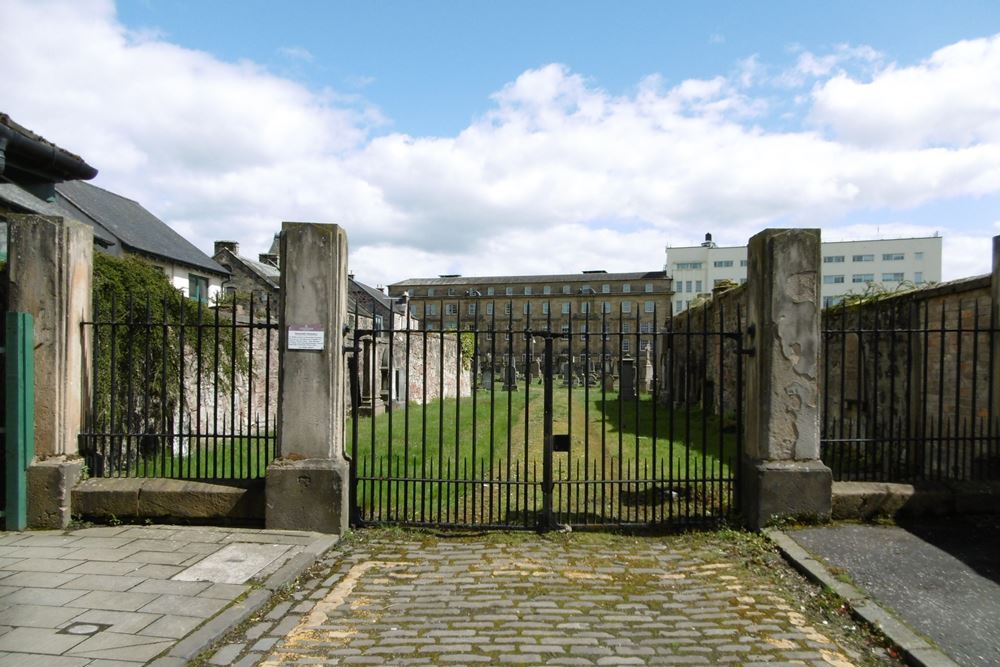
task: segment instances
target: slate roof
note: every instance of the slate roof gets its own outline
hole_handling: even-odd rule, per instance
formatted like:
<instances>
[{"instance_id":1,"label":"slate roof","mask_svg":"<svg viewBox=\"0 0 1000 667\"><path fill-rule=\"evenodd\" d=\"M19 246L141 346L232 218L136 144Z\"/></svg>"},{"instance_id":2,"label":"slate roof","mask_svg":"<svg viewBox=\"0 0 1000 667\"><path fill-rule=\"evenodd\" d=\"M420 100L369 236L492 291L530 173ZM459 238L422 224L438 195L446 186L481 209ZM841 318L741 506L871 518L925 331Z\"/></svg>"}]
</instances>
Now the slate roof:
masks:
<instances>
[{"instance_id":1,"label":"slate roof","mask_svg":"<svg viewBox=\"0 0 1000 667\"><path fill-rule=\"evenodd\" d=\"M12 183L0 183L0 201L10 207L23 213L47 216L79 218L79 213L75 211L70 211L56 203L52 203L36 197L31 193ZM113 246L116 242L115 237L97 223L88 220L94 231L94 239L101 245L107 247Z\"/></svg>"},{"instance_id":2,"label":"slate roof","mask_svg":"<svg viewBox=\"0 0 1000 667\"><path fill-rule=\"evenodd\" d=\"M616 273L591 272L585 273L545 275L499 276L464 276L429 278L415 278L393 283L390 287L424 286L422 285L439 286L481 284L511 284L557 282L583 282L598 283L605 280L643 280L662 279L666 278L666 271Z\"/></svg>"},{"instance_id":3,"label":"slate roof","mask_svg":"<svg viewBox=\"0 0 1000 667\"><path fill-rule=\"evenodd\" d=\"M81 181L70 181L56 185L57 203L77 219L102 228L112 235L121 245L123 249L194 267L212 273L224 276L230 275L228 271L135 201Z\"/></svg>"},{"instance_id":4,"label":"slate roof","mask_svg":"<svg viewBox=\"0 0 1000 667\"><path fill-rule=\"evenodd\" d=\"M272 265L258 261L242 255L235 254L230 251L227 254L244 265L249 270L274 289L280 289L280 269Z\"/></svg>"}]
</instances>

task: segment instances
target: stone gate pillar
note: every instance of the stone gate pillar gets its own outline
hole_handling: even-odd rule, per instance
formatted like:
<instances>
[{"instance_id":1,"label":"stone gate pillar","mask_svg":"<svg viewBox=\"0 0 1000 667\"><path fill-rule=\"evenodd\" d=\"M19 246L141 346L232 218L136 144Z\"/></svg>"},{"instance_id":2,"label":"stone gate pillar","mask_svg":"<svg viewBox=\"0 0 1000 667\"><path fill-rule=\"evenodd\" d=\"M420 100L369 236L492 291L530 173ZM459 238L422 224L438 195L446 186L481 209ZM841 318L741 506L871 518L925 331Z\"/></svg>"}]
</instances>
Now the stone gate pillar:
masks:
<instances>
[{"instance_id":1,"label":"stone gate pillar","mask_svg":"<svg viewBox=\"0 0 1000 667\"><path fill-rule=\"evenodd\" d=\"M271 528L306 530L341 534L348 529L349 507L349 464L344 451L345 384L344 327L347 320L347 236L338 225L284 222L282 226L281 251L280 363L278 401L278 442L280 457L268 468L266 482L266 527Z\"/></svg>"},{"instance_id":2,"label":"stone gate pillar","mask_svg":"<svg viewBox=\"0 0 1000 667\"><path fill-rule=\"evenodd\" d=\"M992 256L991 297L991 320L992 326L1000 326L1000 235L993 237ZM989 407L994 420L1000 420L1000 336L991 334L993 366L992 371L992 380L994 384L993 395L993 405ZM988 433L997 434L996 424L990 424Z\"/></svg>"},{"instance_id":3,"label":"stone gate pillar","mask_svg":"<svg viewBox=\"0 0 1000 667\"><path fill-rule=\"evenodd\" d=\"M78 455L78 439L91 390L89 332L81 324L91 316L92 300L93 233L89 226L76 220L32 215L8 215L9 310L31 313L34 319L35 415L35 457L27 471L28 498L27 521L30 528L66 528L71 518L71 490L80 478L83 464Z\"/></svg>"},{"instance_id":4,"label":"stone gate pillar","mask_svg":"<svg viewBox=\"0 0 1000 667\"><path fill-rule=\"evenodd\" d=\"M820 341L820 231L816 229L769 229L751 238L748 250L748 332L753 331L747 344L756 350L748 360L746 379L746 432L742 476L742 510L748 526L755 530L780 517L830 518L832 477L830 469L820 461L820 407L818 378Z\"/></svg>"}]
</instances>

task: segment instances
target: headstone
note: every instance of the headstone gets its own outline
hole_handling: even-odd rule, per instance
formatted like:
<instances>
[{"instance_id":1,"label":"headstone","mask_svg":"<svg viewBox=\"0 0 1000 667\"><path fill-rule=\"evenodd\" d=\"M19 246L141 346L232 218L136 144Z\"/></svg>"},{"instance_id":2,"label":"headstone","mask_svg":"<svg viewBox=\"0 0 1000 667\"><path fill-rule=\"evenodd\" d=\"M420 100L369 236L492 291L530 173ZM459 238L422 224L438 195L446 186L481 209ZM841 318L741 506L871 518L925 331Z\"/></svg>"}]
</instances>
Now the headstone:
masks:
<instances>
[{"instance_id":1,"label":"headstone","mask_svg":"<svg viewBox=\"0 0 1000 667\"><path fill-rule=\"evenodd\" d=\"M504 390L518 390L518 380L516 366L516 362L514 359L510 359L510 364L505 367L503 376L504 380Z\"/></svg>"},{"instance_id":2,"label":"headstone","mask_svg":"<svg viewBox=\"0 0 1000 667\"><path fill-rule=\"evenodd\" d=\"M644 393L651 393L653 385L653 366L651 352L650 348L646 348L643 357L643 362L640 368L640 391Z\"/></svg>"},{"instance_id":3,"label":"headstone","mask_svg":"<svg viewBox=\"0 0 1000 667\"><path fill-rule=\"evenodd\" d=\"M636 375L635 360L630 357L624 357L620 363L620 395L621 400L634 400L636 396Z\"/></svg>"}]
</instances>

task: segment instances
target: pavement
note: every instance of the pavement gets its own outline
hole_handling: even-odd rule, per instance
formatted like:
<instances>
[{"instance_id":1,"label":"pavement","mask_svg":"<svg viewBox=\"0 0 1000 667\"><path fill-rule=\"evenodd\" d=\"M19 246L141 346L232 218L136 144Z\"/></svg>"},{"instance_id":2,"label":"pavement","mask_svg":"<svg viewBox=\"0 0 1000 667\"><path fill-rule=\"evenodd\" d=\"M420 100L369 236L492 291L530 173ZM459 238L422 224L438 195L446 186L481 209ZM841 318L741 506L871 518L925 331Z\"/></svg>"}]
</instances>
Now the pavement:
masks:
<instances>
[{"instance_id":1,"label":"pavement","mask_svg":"<svg viewBox=\"0 0 1000 667\"><path fill-rule=\"evenodd\" d=\"M898 664L886 651L784 561L761 537L732 532L644 537L598 534L440 533L369 528L352 534L326 555L280 604L254 615L193 664L277 667L281 665L535 665L796 664L836 666Z\"/></svg>"},{"instance_id":2,"label":"pavement","mask_svg":"<svg viewBox=\"0 0 1000 667\"><path fill-rule=\"evenodd\" d=\"M912 663L931 665L959 664L974 667L1000 665L1000 516L925 518L895 525L840 524L789 531L784 534L794 542L790 550L807 571L816 563L816 579L828 578L827 582L873 623L883 626L889 635L911 655ZM805 551L795 555L794 545Z\"/></svg>"},{"instance_id":3,"label":"pavement","mask_svg":"<svg viewBox=\"0 0 1000 667\"><path fill-rule=\"evenodd\" d=\"M162 667L181 666L238 623L268 603L274 591L281 590L336 542L336 538L307 532L171 526L85 527L77 530L0 533L0 667L130 667L150 663Z\"/></svg>"}]
</instances>

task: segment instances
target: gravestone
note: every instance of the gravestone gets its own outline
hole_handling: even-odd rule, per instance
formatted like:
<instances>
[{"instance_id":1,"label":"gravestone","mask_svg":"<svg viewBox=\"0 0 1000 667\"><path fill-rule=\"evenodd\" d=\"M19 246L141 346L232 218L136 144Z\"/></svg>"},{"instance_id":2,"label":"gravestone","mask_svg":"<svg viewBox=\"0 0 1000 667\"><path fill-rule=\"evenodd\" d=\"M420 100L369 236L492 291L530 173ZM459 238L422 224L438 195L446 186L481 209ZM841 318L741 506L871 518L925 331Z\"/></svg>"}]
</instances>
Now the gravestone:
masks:
<instances>
[{"instance_id":1,"label":"gravestone","mask_svg":"<svg viewBox=\"0 0 1000 667\"><path fill-rule=\"evenodd\" d=\"M624 357L620 363L620 396L621 400L634 400L636 396L636 375L635 360L630 357Z\"/></svg>"},{"instance_id":2,"label":"gravestone","mask_svg":"<svg viewBox=\"0 0 1000 667\"><path fill-rule=\"evenodd\" d=\"M653 379L653 365L652 360L651 351L648 347L643 354L643 361L640 367L640 391L644 393L649 393L652 391Z\"/></svg>"},{"instance_id":3,"label":"gravestone","mask_svg":"<svg viewBox=\"0 0 1000 667\"><path fill-rule=\"evenodd\" d=\"M516 368L516 361L511 358L509 365L505 366L503 376L504 380L504 384L503 388L506 390L518 390L518 376Z\"/></svg>"}]
</instances>

